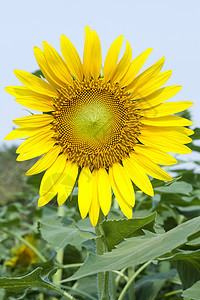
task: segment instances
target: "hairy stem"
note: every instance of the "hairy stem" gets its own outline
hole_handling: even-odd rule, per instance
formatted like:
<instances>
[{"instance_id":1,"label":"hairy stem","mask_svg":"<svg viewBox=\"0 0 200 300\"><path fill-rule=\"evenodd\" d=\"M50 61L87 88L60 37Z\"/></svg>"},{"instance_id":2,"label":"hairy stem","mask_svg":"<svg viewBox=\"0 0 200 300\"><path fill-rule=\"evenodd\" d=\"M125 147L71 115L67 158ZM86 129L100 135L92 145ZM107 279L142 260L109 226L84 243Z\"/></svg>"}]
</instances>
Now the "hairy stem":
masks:
<instances>
[{"instance_id":1,"label":"hairy stem","mask_svg":"<svg viewBox=\"0 0 200 300\"><path fill-rule=\"evenodd\" d=\"M54 284L58 284L62 279L63 269L61 268L59 268L53 277L53 282ZM62 265L63 263L64 252L64 248L62 249L61 250L57 252L57 254L56 258L58 263ZM64 205L58 207L58 216L63 217L65 212L65 209ZM53 300L55 300L58 298L53 297Z\"/></svg>"},{"instance_id":2,"label":"hairy stem","mask_svg":"<svg viewBox=\"0 0 200 300\"><path fill-rule=\"evenodd\" d=\"M108 284L108 272L101 272L97 274L98 283L98 287L99 299L102 300L107 300L109 299ZM96 251L98 255L101 255L105 253L106 252L106 248L101 236L103 232L101 225L102 222L104 218L102 211L100 214L98 222L95 228L95 233L99 236L96 240Z\"/></svg>"}]
</instances>

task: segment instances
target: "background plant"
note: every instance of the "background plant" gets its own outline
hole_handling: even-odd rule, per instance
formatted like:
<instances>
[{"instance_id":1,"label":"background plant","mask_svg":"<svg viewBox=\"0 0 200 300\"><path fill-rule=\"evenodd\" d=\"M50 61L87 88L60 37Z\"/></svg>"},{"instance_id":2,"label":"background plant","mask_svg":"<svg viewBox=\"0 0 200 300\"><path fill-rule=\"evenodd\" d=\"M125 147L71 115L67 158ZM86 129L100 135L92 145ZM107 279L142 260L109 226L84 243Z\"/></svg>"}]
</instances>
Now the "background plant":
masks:
<instances>
[{"instance_id":1,"label":"background plant","mask_svg":"<svg viewBox=\"0 0 200 300\"><path fill-rule=\"evenodd\" d=\"M135 299L140 300L151 299L199 299L200 275L200 176L197 171L200 163L198 160L190 162L187 166L183 160L170 170L174 176L173 182L165 183L154 179L153 184L156 195L152 198L138 191L133 219L125 220L117 206L113 206L108 216L99 226L99 231L95 232L88 219L81 220L77 208L77 189L76 187L71 198L60 212L64 217L58 215L58 210L55 199L47 207L37 208L38 189L42 174L29 177L24 176L25 163L14 162L14 147L2 149L0 153L1 170L1 177L4 183L1 187L1 209L0 213L1 237L0 251L1 257L0 299L98 299L96 272L106 272L106 291L111 299ZM19 264L12 267L6 264L16 255L10 249L16 249L24 244L32 250L38 257L38 261L25 267ZM95 241L99 242L100 234L107 253L100 255L96 255ZM36 241L36 245L30 245L24 237L28 234L32 234ZM196 142L200 137L200 129L196 128L192 137ZM189 146L197 152L200 147L194 143Z\"/></svg>"}]
</instances>

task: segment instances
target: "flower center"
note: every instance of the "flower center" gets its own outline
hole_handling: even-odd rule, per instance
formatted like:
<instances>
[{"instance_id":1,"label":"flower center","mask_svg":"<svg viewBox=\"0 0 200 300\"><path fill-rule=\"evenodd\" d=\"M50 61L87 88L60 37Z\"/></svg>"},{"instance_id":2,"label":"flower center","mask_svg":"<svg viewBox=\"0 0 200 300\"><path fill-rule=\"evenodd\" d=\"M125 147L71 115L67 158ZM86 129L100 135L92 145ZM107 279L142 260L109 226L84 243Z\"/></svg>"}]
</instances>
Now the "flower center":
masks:
<instances>
[{"instance_id":1,"label":"flower center","mask_svg":"<svg viewBox=\"0 0 200 300\"><path fill-rule=\"evenodd\" d=\"M65 89L60 89L60 97L55 100L55 107L53 127L57 135L56 141L62 148L68 159L81 167L88 167L92 170L102 168L107 168L127 156L132 151L134 146L137 141L137 137L140 131L140 116L139 111L135 109L134 102L131 101L129 95L126 91L121 89L115 84L107 83L106 85L101 78L96 82L92 80L80 82L75 81L73 86L69 86Z\"/></svg>"},{"instance_id":2,"label":"flower center","mask_svg":"<svg viewBox=\"0 0 200 300\"><path fill-rule=\"evenodd\" d=\"M77 130L77 133L86 140L90 141L99 142L100 142L105 139L109 132L111 128L110 128L112 118L114 117L109 109L105 104L101 103L95 101L95 102L88 104L83 105L77 112L75 116L75 126Z\"/></svg>"}]
</instances>

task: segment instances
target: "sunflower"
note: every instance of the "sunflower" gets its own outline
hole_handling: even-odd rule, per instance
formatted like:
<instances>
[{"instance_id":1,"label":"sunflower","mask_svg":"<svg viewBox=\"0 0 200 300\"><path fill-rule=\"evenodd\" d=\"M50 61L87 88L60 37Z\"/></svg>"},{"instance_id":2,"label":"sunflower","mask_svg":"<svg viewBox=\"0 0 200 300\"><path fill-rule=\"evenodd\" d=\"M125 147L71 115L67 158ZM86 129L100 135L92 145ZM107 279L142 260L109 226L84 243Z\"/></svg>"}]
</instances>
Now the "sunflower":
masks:
<instances>
[{"instance_id":1,"label":"sunflower","mask_svg":"<svg viewBox=\"0 0 200 300\"><path fill-rule=\"evenodd\" d=\"M39 207L46 204L57 195L58 205L62 205L70 195L76 182L78 181L78 204L81 216L84 219L88 213L93 227L98 223L100 208L105 216L111 208L112 191L125 217L131 218L135 199L133 183L146 194L153 196L154 192L148 175L164 181L171 181L172 177L163 170L159 165L172 165L178 162L168 152L184 154L192 151L185 144L192 142L189 136L194 132L186 127L192 124L190 120L173 115L190 107L193 103L188 101L170 102L161 103L172 97L180 90L181 86L174 86L162 87L171 75L171 71L160 72L164 63L164 57L152 66L138 75L152 49L148 49L133 60L130 45L127 41L125 51L118 63L119 55L123 40L123 36L119 36L112 44L109 49L102 70L102 58L100 41L96 32L91 30L86 25L85 34L85 42L82 62L74 46L66 36L61 35L61 49L64 60L55 49L46 42L42 43L44 51L34 46L34 51L36 59L45 79L39 78L27 72L15 70L15 75L25 86L17 86L7 87L6 91L16 97L16 101L20 104L43 113L15 119L13 122L20 127L11 132L5 139L28 137L17 149L18 161L24 161L35 157L42 156L29 170L26 174L31 175L46 171L41 181L40 190Z\"/></svg>"},{"instance_id":2,"label":"sunflower","mask_svg":"<svg viewBox=\"0 0 200 300\"><path fill-rule=\"evenodd\" d=\"M21 244L23 245L18 245L17 248L13 248L11 251L13 252L14 256L11 260L12 261L7 261L6 264L7 265L13 268L17 267L17 266L25 268L29 266L29 265L38 261L38 257L36 255L33 251L33 250L29 248L26 244ZM35 247L37 247L37 245L34 236L30 235L26 235L28 236L25 236L25 240Z\"/></svg>"}]
</instances>

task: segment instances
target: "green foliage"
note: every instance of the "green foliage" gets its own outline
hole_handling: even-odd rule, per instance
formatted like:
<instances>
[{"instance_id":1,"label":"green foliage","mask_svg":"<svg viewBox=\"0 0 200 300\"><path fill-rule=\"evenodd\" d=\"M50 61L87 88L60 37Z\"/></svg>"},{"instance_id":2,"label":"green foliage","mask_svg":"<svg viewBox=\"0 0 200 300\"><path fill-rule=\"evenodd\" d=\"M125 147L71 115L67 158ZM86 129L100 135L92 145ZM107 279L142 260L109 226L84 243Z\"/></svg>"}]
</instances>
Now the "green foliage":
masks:
<instances>
[{"instance_id":1,"label":"green foliage","mask_svg":"<svg viewBox=\"0 0 200 300\"><path fill-rule=\"evenodd\" d=\"M183 292L183 296L185 300L187 299L194 300L199 300L200 290L200 281L197 282L191 287Z\"/></svg>"},{"instance_id":2,"label":"green foliage","mask_svg":"<svg viewBox=\"0 0 200 300\"><path fill-rule=\"evenodd\" d=\"M103 231L104 232L103 239L106 244L109 251L113 249L116 245L120 244L126 238L134 237L143 235L144 234L143 230L145 229L154 232L154 225L155 221L156 213L154 213L149 216L141 218L136 218L129 220L120 220L104 221L102 225Z\"/></svg>"},{"instance_id":3,"label":"green foliage","mask_svg":"<svg viewBox=\"0 0 200 300\"><path fill-rule=\"evenodd\" d=\"M139 300L196 300L200 298L200 175L194 170L198 170L200 163L197 158L185 168L184 162L179 160L179 165L171 167L166 171L173 172L174 178L173 182L164 182L154 179L152 181L155 193L155 197L150 197L142 193L136 192L136 202L133 219L127 220L115 204L112 207L107 219L102 220L98 234L92 227L88 217L82 220L77 209L77 187L74 191L70 203L66 202L63 207L65 217L58 217L58 209L55 198L43 208L37 208L38 190L43 173L37 175L26 177L25 172L34 163L29 161L21 163L15 162L16 156L15 152L16 147L4 148L0 151L0 178L3 183L0 187L0 232L0 300L26 299L43 300L63 299L92 300L98 299L96 279L97 271L107 275L107 281L112 288L113 300L117 299L130 300L134 299ZM13 266L9 265L15 255L12 249L19 250L23 245L23 239L29 234L33 235L37 244L31 249L37 254L37 260L29 264L25 269L19 260ZM188 146L200 152L200 129L196 128L192 137L196 141ZM95 243L102 241L102 247L107 251L102 255L97 255ZM56 279L61 269L61 284ZM36 76L43 76L40 72ZM24 259L27 252L23 252ZM130 278L134 279L130 284Z\"/></svg>"},{"instance_id":4,"label":"green foliage","mask_svg":"<svg viewBox=\"0 0 200 300\"><path fill-rule=\"evenodd\" d=\"M56 271L56 269L54 269L48 274L42 275L42 273L43 269L38 267L38 268L33 271L30 273L24 276L19 277L7 278L6 277L0 278L0 287L18 293L23 291L28 288L33 287L41 287L53 289L52 284L49 280L49 276L50 278Z\"/></svg>"},{"instance_id":5,"label":"green foliage","mask_svg":"<svg viewBox=\"0 0 200 300\"><path fill-rule=\"evenodd\" d=\"M31 195L31 191L30 187L26 183L26 178L25 173L32 165L34 161L18 162L16 160L17 156L15 152L16 152L16 146L9 147L9 148L5 146L0 149L0 171L0 183L1 181L0 188L0 207L8 203L16 201L19 199L23 200Z\"/></svg>"},{"instance_id":6,"label":"green foliage","mask_svg":"<svg viewBox=\"0 0 200 300\"><path fill-rule=\"evenodd\" d=\"M72 219L58 217L54 216L56 217L51 217L43 219L41 222L40 228L43 238L49 242L53 247L56 251L58 251L63 248L69 244L75 247L79 250L81 250L82 243L88 240L93 239L97 236L92 231L87 231L79 229L78 227Z\"/></svg>"},{"instance_id":7,"label":"green foliage","mask_svg":"<svg viewBox=\"0 0 200 300\"><path fill-rule=\"evenodd\" d=\"M118 246L113 251L100 256L93 253L89 253L89 255L82 267L70 278L67 279L67 281L73 280L97 273L98 272L117 270L144 263L145 261L156 259L163 255L167 253L187 242L188 237L197 232L200 232L200 217L198 217L182 224L169 231L164 234L158 235L154 235L151 237L144 237L130 238L124 243L122 243Z\"/></svg>"}]
</instances>

